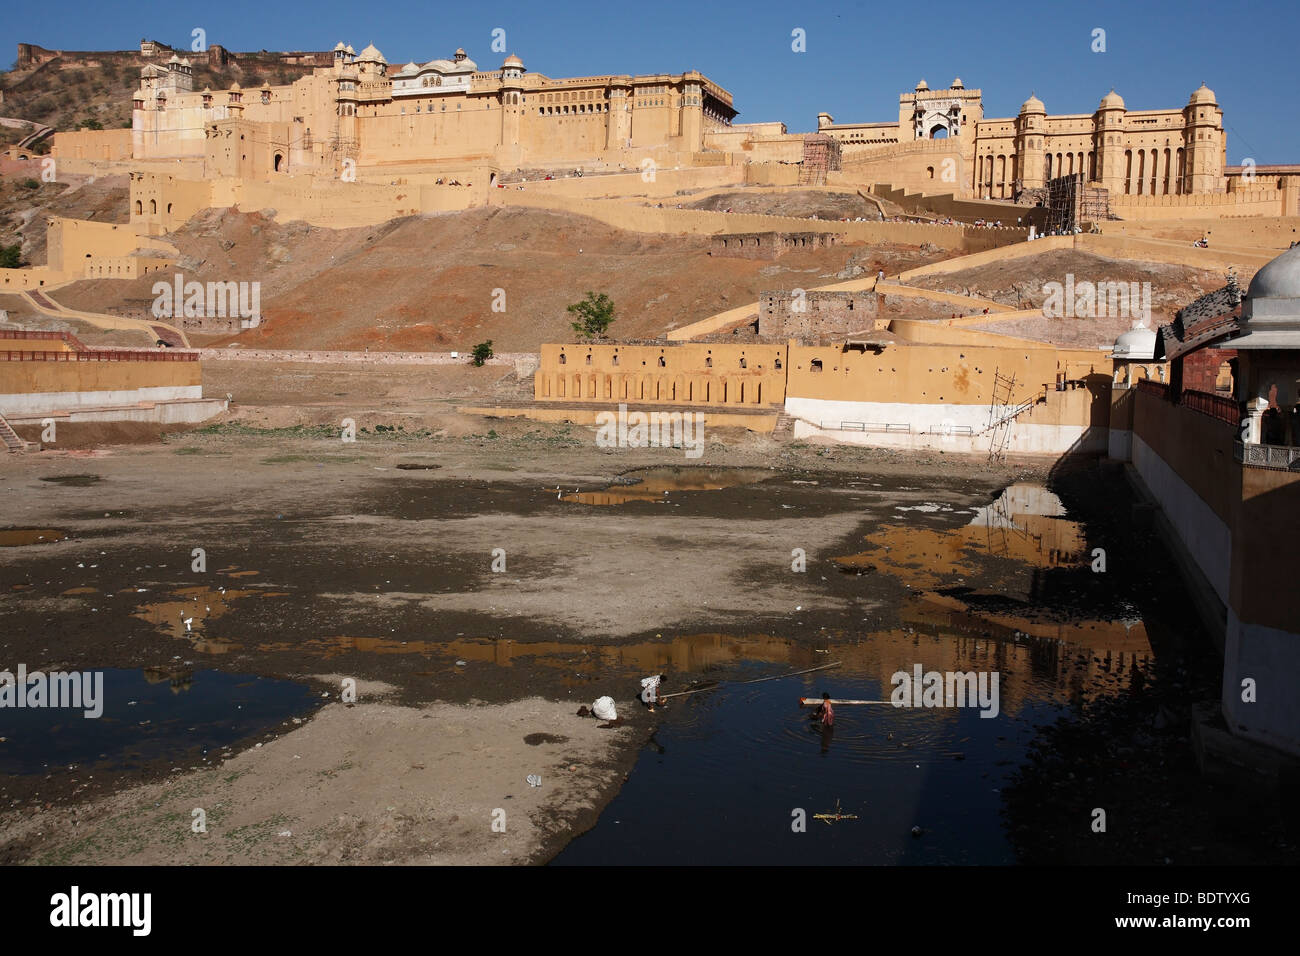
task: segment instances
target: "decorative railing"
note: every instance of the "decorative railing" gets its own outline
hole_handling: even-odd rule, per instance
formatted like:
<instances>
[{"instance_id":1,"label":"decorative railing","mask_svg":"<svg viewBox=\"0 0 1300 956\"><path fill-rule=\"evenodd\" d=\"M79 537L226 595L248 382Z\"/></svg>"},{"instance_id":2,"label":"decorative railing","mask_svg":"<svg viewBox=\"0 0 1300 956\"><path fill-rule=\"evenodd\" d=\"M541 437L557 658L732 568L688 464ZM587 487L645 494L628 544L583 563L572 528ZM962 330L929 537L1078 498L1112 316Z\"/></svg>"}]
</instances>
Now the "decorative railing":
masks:
<instances>
[{"instance_id":1,"label":"decorative railing","mask_svg":"<svg viewBox=\"0 0 1300 956\"><path fill-rule=\"evenodd\" d=\"M80 340L70 333L63 331L56 332L52 331L18 330L0 330L0 339L34 341L58 340L66 343L71 348L78 351L85 351L86 347Z\"/></svg>"},{"instance_id":2,"label":"decorative railing","mask_svg":"<svg viewBox=\"0 0 1300 956\"><path fill-rule=\"evenodd\" d=\"M198 362L198 353L193 351L174 352L169 350L150 351L146 350L116 350L112 351L98 350L89 350L77 352L31 351L0 350L0 361L34 362Z\"/></svg>"},{"instance_id":3,"label":"decorative railing","mask_svg":"<svg viewBox=\"0 0 1300 956\"><path fill-rule=\"evenodd\" d=\"M1140 392L1144 392L1168 401L1170 389L1168 384L1149 379L1143 379L1138 382L1137 387Z\"/></svg>"},{"instance_id":4,"label":"decorative railing","mask_svg":"<svg viewBox=\"0 0 1300 956\"><path fill-rule=\"evenodd\" d=\"M1234 459L1244 465L1292 471L1300 470L1300 446L1283 446L1237 442L1234 445Z\"/></svg>"},{"instance_id":5,"label":"decorative railing","mask_svg":"<svg viewBox=\"0 0 1300 956\"><path fill-rule=\"evenodd\" d=\"M1236 400L1216 394L1194 390L1184 390L1180 397L1180 404L1195 411L1202 413L1234 426L1238 425L1242 418L1242 409Z\"/></svg>"},{"instance_id":6,"label":"decorative railing","mask_svg":"<svg viewBox=\"0 0 1300 956\"><path fill-rule=\"evenodd\" d=\"M911 425L907 423L877 423L841 421L838 425L838 430L845 431L895 433L911 433ZM820 422L819 427L824 430L833 430L837 427L833 423Z\"/></svg>"}]
</instances>

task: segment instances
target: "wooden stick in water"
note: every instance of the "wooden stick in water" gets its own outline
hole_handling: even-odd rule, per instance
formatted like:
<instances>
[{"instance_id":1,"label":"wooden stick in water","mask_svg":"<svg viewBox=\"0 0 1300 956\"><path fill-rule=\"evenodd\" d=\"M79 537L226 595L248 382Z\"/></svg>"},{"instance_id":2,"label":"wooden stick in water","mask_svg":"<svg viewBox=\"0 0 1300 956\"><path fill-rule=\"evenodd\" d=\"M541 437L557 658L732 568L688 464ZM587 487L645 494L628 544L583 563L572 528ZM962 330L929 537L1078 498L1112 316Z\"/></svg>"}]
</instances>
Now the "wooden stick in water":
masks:
<instances>
[{"instance_id":1,"label":"wooden stick in water","mask_svg":"<svg viewBox=\"0 0 1300 956\"><path fill-rule=\"evenodd\" d=\"M659 695L657 699L660 701L675 697L714 690L719 688L722 684L715 684L707 687L703 687L671 694Z\"/></svg>"},{"instance_id":2,"label":"wooden stick in water","mask_svg":"<svg viewBox=\"0 0 1300 956\"><path fill-rule=\"evenodd\" d=\"M791 677L840 666L842 662L833 662L827 664L787 674L778 675L740 682L740 684L749 684ZM720 683L711 687L694 689L670 694L659 695L658 699L662 700L715 689L722 684Z\"/></svg>"},{"instance_id":3,"label":"wooden stick in water","mask_svg":"<svg viewBox=\"0 0 1300 956\"><path fill-rule=\"evenodd\" d=\"M750 684L795 676L840 666L842 662L832 662L827 664L794 672L787 674L761 678L748 681L739 682L743 684Z\"/></svg>"},{"instance_id":4,"label":"wooden stick in water","mask_svg":"<svg viewBox=\"0 0 1300 956\"><path fill-rule=\"evenodd\" d=\"M882 704L892 704L891 700L866 700L844 699L830 699L831 705L859 705ZM800 706L814 706L819 705L824 702L822 698L804 698L800 697L799 702Z\"/></svg>"}]
</instances>

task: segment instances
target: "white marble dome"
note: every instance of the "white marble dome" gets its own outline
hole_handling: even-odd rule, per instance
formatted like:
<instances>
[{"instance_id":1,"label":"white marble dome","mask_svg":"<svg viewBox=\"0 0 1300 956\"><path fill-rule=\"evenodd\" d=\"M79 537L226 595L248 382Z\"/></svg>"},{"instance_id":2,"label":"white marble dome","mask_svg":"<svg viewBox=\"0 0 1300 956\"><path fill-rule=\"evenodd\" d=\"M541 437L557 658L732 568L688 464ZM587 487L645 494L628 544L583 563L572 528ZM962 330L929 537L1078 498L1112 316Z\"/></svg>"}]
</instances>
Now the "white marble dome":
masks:
<instances>
[{"instance_id":1,"label":"white marble dome","mask_svg":"<svg viewBox=\"0 0 1300 956\"><path fill-rule=\"evenodd\" d=\"M1256 273L1248 288L1247 297L1251 299L1272 298L1300 298L1300 244L1291 248L1267 264Z\"/></svg>"},{"instance_id":2,"label":"white marble dome","mask_svg":"<svg viewBox=\"0 0 1300 956\"><path fill-rule=\"evenodd\" d=\"M1155 331L1144 326L1137 325L1128 331L1120 335L1115 341L1112 351L1112 357L1119 359L1136 360L1149 360L1154 359L1157 335Z\"/></svg>"},{"instance_id":3,"label":"white marble dome","mask_svg":"<svg viewBox=\"0 0 1300 956\"><path fill-rule=\"evenodd\" d=\"M1232 340L1233 347L1251 349L1256 348L1300 350L1300 245L1291 248L1267 264L1256 273L1242 303L1239 324L1240 334Z\"/></svg>"}]
</instances>

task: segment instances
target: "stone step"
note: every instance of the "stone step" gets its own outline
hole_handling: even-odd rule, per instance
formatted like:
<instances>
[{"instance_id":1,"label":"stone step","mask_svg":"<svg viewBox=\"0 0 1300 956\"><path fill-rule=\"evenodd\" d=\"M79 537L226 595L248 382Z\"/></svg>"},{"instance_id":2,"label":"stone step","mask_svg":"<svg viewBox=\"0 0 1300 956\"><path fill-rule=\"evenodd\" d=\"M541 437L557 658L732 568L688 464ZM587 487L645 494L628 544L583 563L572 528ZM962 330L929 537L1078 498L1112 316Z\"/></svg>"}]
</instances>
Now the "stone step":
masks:
<instances>
[{"instance_id":1,"label":"stone step","mask_svg":"<svg viewBox=\"0 0 1300 956\"><path fill-rule=\"evenodd\" d=\"M22 452L26 450L29 443L22 439L13 429L3 416L0 416L0 443L1 441L9 452Z\"/></svg>"},{"instance_id":2,"label":"stone step","mask_svg":"<svg viewBox=\"0 0 1300 956\"><path fill-rule=\"evenodd\" d=\"M793 431L795 419L782 411L778 416L776 424L771 434L773 439L779 441L787 440L793 436Z\"/></svg>"}]
</instances>

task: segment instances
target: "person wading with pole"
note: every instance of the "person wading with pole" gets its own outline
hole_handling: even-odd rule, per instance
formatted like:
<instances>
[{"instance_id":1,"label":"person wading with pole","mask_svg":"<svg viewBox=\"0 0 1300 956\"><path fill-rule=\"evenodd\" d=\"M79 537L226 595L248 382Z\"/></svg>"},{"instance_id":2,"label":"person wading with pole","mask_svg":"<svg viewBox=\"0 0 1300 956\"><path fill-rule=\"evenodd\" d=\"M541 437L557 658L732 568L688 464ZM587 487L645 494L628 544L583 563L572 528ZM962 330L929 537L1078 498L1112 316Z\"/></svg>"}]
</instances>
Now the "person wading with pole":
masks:
<instances>
[{"instance_id":1,"label":"person wading with pole","mask_svg":"<svg viewBox=\"0 0 1300 956\"><path fill-rule=\"evenodd\" d=\"M813 729L820 731L822 742L822 753L827 752L833 734L834 720L834 712L829 693L824 692L822 696L822 702L813 713L810 718L813 723Z\"/></svg>"}]
</instances>

